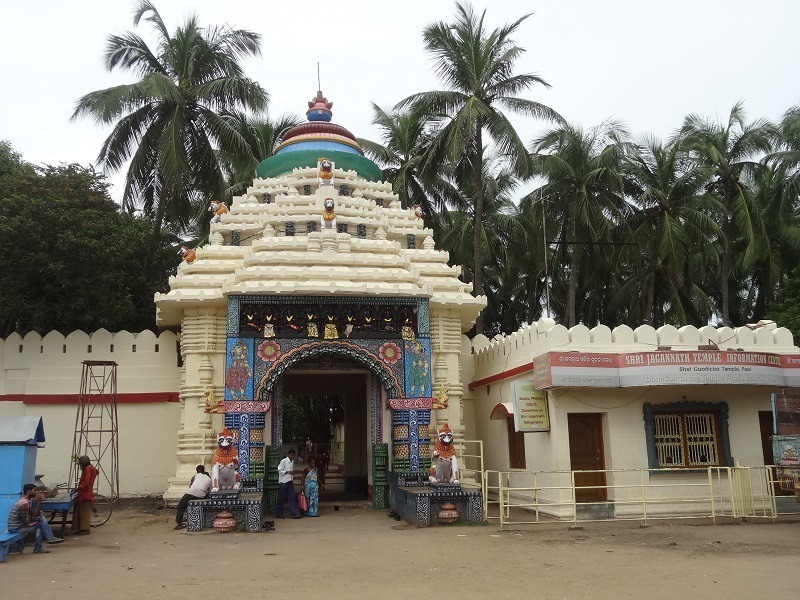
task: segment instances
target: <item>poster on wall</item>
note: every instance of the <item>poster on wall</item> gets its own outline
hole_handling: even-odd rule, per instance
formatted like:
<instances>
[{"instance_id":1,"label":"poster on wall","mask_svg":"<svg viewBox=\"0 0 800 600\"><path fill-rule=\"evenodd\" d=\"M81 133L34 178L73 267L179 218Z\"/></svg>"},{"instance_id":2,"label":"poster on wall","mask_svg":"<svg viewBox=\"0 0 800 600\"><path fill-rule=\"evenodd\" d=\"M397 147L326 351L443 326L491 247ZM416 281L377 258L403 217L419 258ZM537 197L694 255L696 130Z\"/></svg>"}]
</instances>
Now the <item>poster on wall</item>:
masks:
<instances>
[{"instance_id":1,"label":"poster on wall","mask_svg":"<svg viewBox=\"0 0 800 600\"><path fill-rule=\"evenodd\" d=\"M404 341L405 357L405 397L410 398L431 397L430 340L419 338L412 341Z\"/></svg>"},{"instance_id":2,"label":"poster on wall","mask_svg":"<svg viewBox=\"0 0 800 600\"><path fill-rule=\"evenodd\" d=\"M777 434L784 435L800 435L800 396L792 395L778 394L773 396L775 424Z\"/></svg>"},{"instance_id":3,"label":"poster on wall","mask_svg":"<svg viewBox=\"0 0 800 600\"><path fill-rule=\"evenodd\" d=\"M517 381L513 383L513 397L515 430L523 432L541 432L550 430L549 416L546 393L536 389L534 382Z\"/></svg>"}]
</instances>

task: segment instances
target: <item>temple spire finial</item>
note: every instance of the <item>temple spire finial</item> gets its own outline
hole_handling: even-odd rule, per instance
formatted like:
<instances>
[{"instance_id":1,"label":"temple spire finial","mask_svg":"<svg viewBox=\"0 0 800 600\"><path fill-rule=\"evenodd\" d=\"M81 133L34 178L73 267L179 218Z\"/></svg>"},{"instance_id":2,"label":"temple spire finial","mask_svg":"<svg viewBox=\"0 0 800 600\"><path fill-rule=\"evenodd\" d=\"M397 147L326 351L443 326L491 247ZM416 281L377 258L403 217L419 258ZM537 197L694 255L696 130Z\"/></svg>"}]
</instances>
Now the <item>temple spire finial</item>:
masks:
<instances>
[{"instance_id":1,"label":"temple spire finial","mask_svg":"<svg viewBox=\"0 0 800 600\"><path fill-rule=\"evenodd\" d=\"M321 121L330 122L332 117L332 112L331 110L333 103L328 101L323 95L321 90L320 69L319 62L317 62L317 68L318 88L316 96L308 104L309 109L306 113L309 121Z\"/></svg>"}]
</instances>

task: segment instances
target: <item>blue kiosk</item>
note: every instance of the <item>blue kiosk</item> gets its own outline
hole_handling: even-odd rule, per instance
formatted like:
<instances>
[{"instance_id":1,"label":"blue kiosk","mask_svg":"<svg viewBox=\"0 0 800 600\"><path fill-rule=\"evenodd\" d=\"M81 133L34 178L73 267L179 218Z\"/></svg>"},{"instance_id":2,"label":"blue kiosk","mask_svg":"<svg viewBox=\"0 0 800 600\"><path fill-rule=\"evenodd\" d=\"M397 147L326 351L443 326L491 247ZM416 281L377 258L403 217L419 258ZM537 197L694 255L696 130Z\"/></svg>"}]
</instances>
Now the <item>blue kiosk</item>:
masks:
<instances>
[{"instance_id":1,"label":"blue kiosk","mask_svg":"<svg viewBox=\"0 0 800 600\"><path fill-rule=\"evenodd\" d=\"M8 515L12 506L19 499L24 483L35 483L35 471L37 452L40 443L45 441L43 422L41 416L19 416L15 417L0 417L0 464L4 465L0 472L0 563L4 560L9 547L3 541Z\"/></svg>"}]
</instances>

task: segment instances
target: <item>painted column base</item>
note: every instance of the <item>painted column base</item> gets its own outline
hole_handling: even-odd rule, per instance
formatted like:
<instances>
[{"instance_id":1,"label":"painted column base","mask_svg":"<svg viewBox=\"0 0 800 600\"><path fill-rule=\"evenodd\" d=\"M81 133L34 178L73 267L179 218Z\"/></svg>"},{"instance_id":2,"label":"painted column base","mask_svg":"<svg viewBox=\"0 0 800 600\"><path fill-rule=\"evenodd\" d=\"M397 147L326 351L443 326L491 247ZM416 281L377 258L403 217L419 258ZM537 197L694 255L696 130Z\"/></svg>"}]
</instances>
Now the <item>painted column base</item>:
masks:
<instances>
[{"instance_id":1,"label":"painted column base","mask_svg":"<svg viewBox=\"0 0 800 600\"><path fill-rule=\"evenodd\" d=\"M412 473L399 473L391 472L390 477L390 488L389 492L390 508L409 524L419 527L426 527L442 525L438 520L438 513L444 503L448 502L454 504L459 514L458 522L478 524L483 521L483 505L480 491L474 490L465 491L458 486L432 486L428 484L425 476Z\"/></svg>"}]
</instances>

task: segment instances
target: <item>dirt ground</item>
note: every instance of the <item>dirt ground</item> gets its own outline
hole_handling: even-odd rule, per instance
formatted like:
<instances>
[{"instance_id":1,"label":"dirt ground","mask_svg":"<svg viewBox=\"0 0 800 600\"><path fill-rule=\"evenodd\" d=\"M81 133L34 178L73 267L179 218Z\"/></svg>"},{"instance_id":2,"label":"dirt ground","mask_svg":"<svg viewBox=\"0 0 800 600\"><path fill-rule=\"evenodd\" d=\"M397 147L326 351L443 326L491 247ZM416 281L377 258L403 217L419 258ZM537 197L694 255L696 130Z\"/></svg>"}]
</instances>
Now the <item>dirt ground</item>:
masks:
<instances>
[{"instance_id":1,"label":"dirt ground","mask_svg":"<svg viewBox=\"0 0 800 600\"><path fill-rule=\"evenodd\" d=\"M418 529L388 518L384 511L324 508L319 518L277 520L277 531L257 534L173 531L174 509L159 509L152 501L116 509L110 521L83 538L68 535L64 544L50 546L51 554L32 555L30 544L23 555L11 554L0 568L0 586L3 598L39 597L121 599L226 597L230 591L238 598L271 598L277 595L301 599L408 598L416 596L476 599L528 598L547 599L635 599L796 597L800 554L800 521L711 525L688 521L658 522L645 529L632 522L586 524L583 530L570 530L568 524L552 523L531 527L524 531L500 532L493 526L458 526Z\"/></svg>"}]
</instances>

